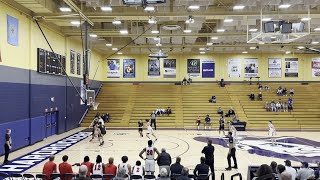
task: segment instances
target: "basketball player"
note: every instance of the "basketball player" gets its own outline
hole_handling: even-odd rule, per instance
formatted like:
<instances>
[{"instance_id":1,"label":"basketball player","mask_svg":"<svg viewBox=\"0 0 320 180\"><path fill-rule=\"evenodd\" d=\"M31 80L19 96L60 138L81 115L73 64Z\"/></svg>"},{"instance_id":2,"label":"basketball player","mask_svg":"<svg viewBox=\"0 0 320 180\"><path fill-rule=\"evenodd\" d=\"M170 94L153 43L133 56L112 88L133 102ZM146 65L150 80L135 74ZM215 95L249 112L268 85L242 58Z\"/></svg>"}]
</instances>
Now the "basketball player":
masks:
<instances>
[{"instance_id":1,"label":"basketball player","mask_svg":"<svg viewBox=\"0 0 320 180\"><path fill-rule=\"evenodd\" d=\"M225 123L225 121L223 116L222 114L219 120L219 136L221 131L222 131L225 137L224 127Z\"/></svg>"},{"instance_id":2,"label":"basketball player","mask_svg":"<svg viewBox=\"0 0 320 180\"><path fill-rule=\"evenodd\" d=\"M197 129L198 131L199 129L199 128L201 121L200 117L199 115L196 121Z\"/></svg>"},{"instance_id":3,"label":"basketball player","mask_svg":"<svg viewBox=\"0 0 320 180\"><path fill-rule=\"evenodd\" d=\"M138 131L140 135L140 137L143 137L143 123L140 119L138 122L138 128L139 126Z\"/></svg>"},{"instance_id":4,"label":"basketball player","mask_svg":"<svg viewBox=\"0 0 320 180\"><path fill-rule=\"evenodd\" d=\"M104 143L104 141L103 137L106 133L106 128L105 130L104 122L102 118L99 118L98 125L98 129L99 127L100 133L98 135L99 140L100 144L101 147Z\"/></svg>"},{"instance_id":5,"label":"basketball player","mask_svg":"<svg viewBox=\"0 0 320 180\"><path fill-rule=\"evenodd\" d=\"M231 132L228 133L229 137L228 139L229 145L228 143L229 151L227 157L228 164L228 168L225 169L228 171L229 171L233 168L236 169L238 169L236 156L235 152L236 154L236 146L235 142L236 142L233 137ZM231 166L231 157L232 157L234 162L234 166L232 168Z\"/></svg>"},{"instance_id":6,"label":"basketball player","mask_svg":"<svg viewBox=\"0 0 320 180\"><path fill-rule=\"evenodd\" d=\"M231 120L229 123L229 132L231 132L236 143L238 142L237 139L238 141L237 135L237 131L235 127L233 126Z\"/></svg>"},{"instance_id":7,"label":"basketball player","mask_svg":"<svg viewBox=\"0 0 320 180\"><path fill-rule=\"evenodd\" d=\"M94 164L92 174L94 174L103 175L104 171L104 164L102 162L102 158L99 154L96 158L96 162Z\"/></svg>"},{"instance_id":8,"label":"basketball player","mask_svg":"<svg viewBox=\"0 0 320 180\"><path fill-rule=\"evenodd\" d=\"M147 131L146 136L150 139L149 133L150 134L155 138L156 138L155 142L156 140L157 142L157 138L154 133L153 130L153 128L152 128L150 123L148 119L146 119L146 123L147 121L146 125Z\"/></svg>"},{"instance_id":9,"label":"basketball player","mask_svg":"<svg viewBox=\"0 0 320 180\"><path fill-rule=\"evenodd\" d=\"M144 167L141 165L141 161L137 160L139 161L136 161L136 165L132 168L132 173L130 174L134 175L138 175L142 177L145 173Z\"/></svg>"},{"instance_id":10,"label":"basketball player","mask_svg":"<svg viewBox=\"0 0 320 180\"><path fill-rule=\"evenodd\" d=\"M155 171L155 162L154 153L157 153L158 157L160 153L159 152L157 149L158 148L153 147L153 143L152 140L148 140L148 146L141 151L139 155L141 158L145 160L145 170L147 174L149 174L153 175ZM145 158L141 155L145 152L146 154L146 158Z\"/></svg>"},{"instance_id":11,"label":"basketball player","mask_svg":"<svg viewBox=\"0 0 320 180\"><path fill-rule=\"evenodd\" d=\"M276 145L275 144L275 138L274 138L276 134L276 130L273 124L272 125L272 121L269 121L268 125L269 131L269 137L271 138L272 146Z\"/></svg>"},{"instance_id":12,"label":"basketball player","mask_svg":"<svg viewBox=\"0 0 320 180\"><path fill-rule=\"evenodd\" d=\"M96 117L95 117L90 126L89 127L89 128L93 128L92 131L92 140L91 138L90 142L96 137L97 137L99 132L98 131L97 126L99 119Z\"/></svg>"},{"instance_id":13,"label":"basketball player","mask_svg":"<svg viewBox=\"0 0 320 180\"><path fill-rule=\"evenodd\" d=\"M122 156L121 161L122 159L122 164L121 162L118 166L118 174L123 168L125 172L125 174L130 175L131 175L131 166L132 165L128 164L128 157L126 156Z\"/></svg>"}]
</instances>

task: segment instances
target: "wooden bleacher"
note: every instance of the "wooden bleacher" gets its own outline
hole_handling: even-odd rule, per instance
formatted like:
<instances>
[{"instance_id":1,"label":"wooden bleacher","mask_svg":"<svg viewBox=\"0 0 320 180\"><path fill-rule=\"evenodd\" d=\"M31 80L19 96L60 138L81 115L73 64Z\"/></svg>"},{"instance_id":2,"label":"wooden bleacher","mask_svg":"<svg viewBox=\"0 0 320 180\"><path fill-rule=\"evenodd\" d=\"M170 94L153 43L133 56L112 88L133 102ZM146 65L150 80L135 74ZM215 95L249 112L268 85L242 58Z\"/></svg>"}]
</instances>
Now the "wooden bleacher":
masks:
<instances>
[{"instance_id":1,"label":"wooden bleacher","mask_svg":"<svg viewBox=\"0 0 320 180\"><path fill-rule=\"evenodd\" d=\"M228 85L224 88L220 88L217 84L194 84L187 86L181 86L170 84L143 84L137 85L116 83L114 84L104 84L96 100L100 104L97 111L90 110L81 125L83 127L88 127L92 121L97 112L104 113L109 112L112 120L106 125L109 127L137 127L137 120L150 119L150 113L159 107L166 109L169 105L174 113L169 116L166 115L157 117L157 125L160 129L161 127L172 128L196 128L195 122L198 115L200 116L203 123L205 115L209 114L213 123L213 128L217 128L219 116L216 112L219 106L226 112L231 106L235 110L238 118L242 121L247 121L247 129L266 129L268 120L273 121L277 129L289 129L296 130L311 129L316 129L320 128L320 100L317 96L320 92L320 84L301 85L297 83L277 84L262 84L271 87L271 91L262 90L263 97L263 101L250 101L248 96L252 91L256 96L259 91L257 85L239 84ZM280 98L287 101L288 96L277 96L275 92L280 85L287 88L288 92L291 87L295 89L295 94L293 98L293 112L267 112L264 108L265 102L273 100L276 101ZM217 103L208 103L208 99L214 95L217 97ZM226 118L227 121L232 118Z\"/></svg>"}]
</instances>

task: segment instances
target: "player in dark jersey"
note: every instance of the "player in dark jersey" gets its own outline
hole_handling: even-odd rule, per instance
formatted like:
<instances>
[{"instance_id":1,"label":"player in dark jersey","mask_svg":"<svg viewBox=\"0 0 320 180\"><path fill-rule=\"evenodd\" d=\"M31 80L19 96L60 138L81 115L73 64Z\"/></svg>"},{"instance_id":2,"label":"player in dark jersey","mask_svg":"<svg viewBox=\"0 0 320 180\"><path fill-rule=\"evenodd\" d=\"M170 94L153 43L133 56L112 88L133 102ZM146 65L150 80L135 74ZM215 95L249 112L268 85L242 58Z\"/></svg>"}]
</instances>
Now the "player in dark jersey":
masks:
<instances>
[{"instance_id":1,"label":"player in dark jersey","mask_svg":"<svg viewBox=\"0 0 320 180\"><path fill-rule=\"evenodd\" d=\"M219 120L219 135L221 131L222 131L225 136L224 128L225 122L223 115L222 115Z\"/></svg>"},{"instance_id":2,"label":"player in dark jersey","mask_svg":"<svg viewBox=\"0 0 320 180\"><path fill-rule=\"evenodd\" d=\"M143 137L143 123L140 119L138 122L138 128L139 126L138 131L140 135L140 137Z\"/></svg>"}]
</instances>

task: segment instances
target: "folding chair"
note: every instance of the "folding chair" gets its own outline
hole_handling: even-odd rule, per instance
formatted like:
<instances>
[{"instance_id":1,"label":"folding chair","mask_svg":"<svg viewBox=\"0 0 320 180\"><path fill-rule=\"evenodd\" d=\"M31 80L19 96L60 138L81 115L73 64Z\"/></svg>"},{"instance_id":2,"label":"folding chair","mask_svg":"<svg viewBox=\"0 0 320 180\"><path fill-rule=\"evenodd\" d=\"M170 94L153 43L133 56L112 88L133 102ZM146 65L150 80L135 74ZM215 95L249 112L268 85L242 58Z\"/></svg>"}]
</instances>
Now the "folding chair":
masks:
<instances>
[{"instance_id":1,"label":"folding chair","mask_svg":"<svg viewBox=\"0 0 320 180\"><path fill-rule=\"evenodd\" d=\"M146 180L153 180L157 178L153 175L145 175L144 178Z\"/></svg>"},{"instance_id":2,"label":"folding chair","mask_svg":"<svg viewBox=\"0 0 320 180\"><path fill-rule=\"evenodd\" d=\"M35 176L31 174L23 174L23 176L24 180L35 180Z\"/></svg>"},{"instance_id":3,"label":"folding chair","mask_svg":"<svg viewBox=\"0 0 320 180\"><path fill-rule=\"evenodd\" d=\"M60 178L62 176L58 173L52 173L50 176L50 180L53 180L57 178Z\"/></svg>"},{"instance_id":4,"label":"folding chair","mask_svg":"<svg viewBox=\"0 0 320 180\"><path fill-rule=\"evenodd\" d=\"M68 178L68 180L73 179L75 179L75 175L71 173L67 173L63 174L63 180L67 180Z\"/></svg>"},{"instance_id":5,"label":"folding chair","mask_svg":"<svg viewBox=\"0 0 320 180\"><path fill-rule=\"evenodd\" d=\"M43 180L49 180L49 178L44 174L36 174L36 179L38 180L42 179Z\"/></svg>"},{"instance_id":6,"label":"folding chair","mask_svg":"<svg viewBox=\"0 0 320 180\"><path fill-rule=\"evenodd\" d=\"M130 179L133 180L140 180L141 179L142 180L144 178L142 176L138 175L134 175L130 176Z\"/></svg>"}]
</instances>

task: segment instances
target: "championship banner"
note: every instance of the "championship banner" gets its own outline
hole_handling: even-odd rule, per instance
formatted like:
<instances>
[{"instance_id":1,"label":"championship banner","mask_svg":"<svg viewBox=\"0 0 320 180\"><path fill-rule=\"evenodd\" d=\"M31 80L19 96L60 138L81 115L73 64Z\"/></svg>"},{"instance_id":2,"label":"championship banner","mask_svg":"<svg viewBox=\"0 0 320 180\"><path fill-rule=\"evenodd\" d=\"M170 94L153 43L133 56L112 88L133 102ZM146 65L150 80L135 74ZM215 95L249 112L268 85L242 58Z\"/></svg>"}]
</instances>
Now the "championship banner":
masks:
<instances>
[{"instance_id":1,"label":"championship banner","mask_svg":"<svg viewBox=\"0 0 320 180\"><path fill-rule=\"evenodd\" d=\"M81 73L81 54L79 53L77 53L77 75L80 75Z\"/></svg>"},{"instance_id":2,"label":"championship banner","mask_svg":"<svg viewBox=\"0 0 320 180\"><path fill-rule=\"evenodd\" d=\"M164 78L176 78L176 59L165 59L163 60L164 66Z\"/></svg>"},{"instance_id":3,"label":"championship banner","mask_svg":"<svg viewBox=\"0 0 320 180\"><path fill-rule=\"evenodd\" d=\"M75 52L72 50L70 50L70 72L71 74L75 74Z\"/></svg>"},{"instance_id":4,"label":"championship banner","mask_svg":"<svg viewBox=\"0 0 320 180\"><path fill-rule=\"evenodd\" d=\"M18 19L9 15L7 15L7 40L8 44L15 46L18 46L19 38L18 34L19 36L18 29L19 23Z\"/></svg>"},{"instance_id":5,"label":"championship banner","mask_svg":"<svg viewBox=\"0 0 320 180\"><path fill-rule=\"evenodd\" d=\"M312 77L320 77L320 58L313 58L312 61Z\"/></svg>"},{"instance_id":6,"label":"championship banner","mask_svg":"<svg viewBox=\"0 0 320 180\"><path fill-rule=\"evenodd\" d=\"M281 58L269 58L268 61L268 70L269 78L280 78L282 77L282 73L281 66L282 68L281 62Z\"/></svg>"},{"instance_id":7,"label":"championship banner","mask_svg":"<svg viewBox=\"0 0 320 180\"><path fill-rule=\"evenodd\" d=\"M188 63L187 66L187 72L189 77L193 77L195 78L200 77L200 59L188 59L187 62Z\"/></svg>"},{"instance_id":8,"label":"championship banner","mask_svg":"<svg viewBox=\"0 0 320 180\"><path fill-rule=\"evenodd\" d=\"M148 59L148 78L159 78L160 76L160 60L158 59Z\"/></svg>"},{"instance_id":9,"label":"championship banner","mask_svg":"<svg viewBox=\"0 0 320 180\"><path fill-rule=\"evenodd\" d=\"M241 76L241 60L239 59L229 59L228 62L228 77L231 78L240 78Z\"/></svg>"},{"instance_id":10,"label":"championship banner","mask_svg":"<svg viewBox=\"0 0 320 180\"><path fill-rule=\"evenodd\" d=\"M108 59L107 62L107 78L120 78L120 60L118 59Z\"/></svg>"},{"instance_id":11,"label":"championship banner","mask_svg":"<svg viewBox=\"0 0 320 180\"><path fill-rule=\"evenodd\" d=\"M258 60L255 58L247 58L245 59L244 60L244 77L246 78L253 77L257 77L258 75Z\"/></svg>"},{"instance_id":12,"label":"championship banner","mask_svg":"<svg viewBox=\"0 0 320 180\"><path fill-rule=\"evenodd\" d=\"M123 62L123 78L135 78L135 59L124 59Z\"/></svg>"},{"instance_id":13,"label":"championship banner","mask_svg":"<svg viewBox=\"0 0 320 180\"><path fill-rule=\"evenodd\" d=\"M285 58L285 77L298 77L298 58Z\"/></svg>"},{"instance_id":14,"label":"championship banner","mask_svg":"<svg viewBox=\"0 0 320 180\"><path fill-rule=\"evenodd\" d=\"M80 86L80 94L81 98L80 99L80 105L86 104L82 101L85 100L86 89L84 83L83 79L82 81L81 79Z\"/></svg>"},{"instance_id":15,"label":"championship banner","mask_svg":"<svg viewBox=\"0 0 320 180\"><path fill-rule=\"evenodd\" d=\"M214 60L204 59L206 60L202 60L202 78L214 78L215 76L215 62Z\"/></svg>"}]
</instances>

